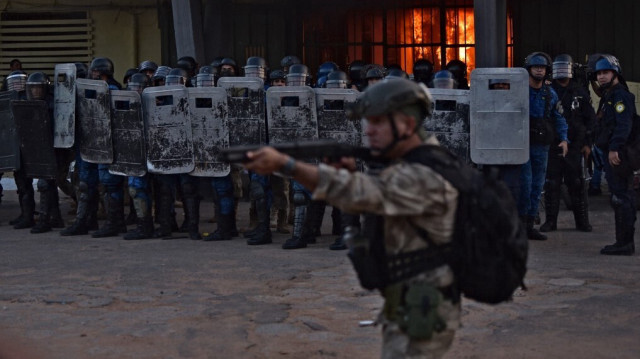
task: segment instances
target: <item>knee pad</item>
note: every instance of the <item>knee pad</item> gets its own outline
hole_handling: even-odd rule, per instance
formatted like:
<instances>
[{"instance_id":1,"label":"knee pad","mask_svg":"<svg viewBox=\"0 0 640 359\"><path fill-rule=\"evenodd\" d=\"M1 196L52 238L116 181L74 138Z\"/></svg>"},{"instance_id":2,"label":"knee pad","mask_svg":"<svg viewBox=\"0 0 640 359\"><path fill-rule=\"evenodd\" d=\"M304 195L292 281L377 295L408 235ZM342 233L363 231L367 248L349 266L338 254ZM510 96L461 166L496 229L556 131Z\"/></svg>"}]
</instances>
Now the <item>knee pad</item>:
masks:
<instances>
[{"instance_id":1,"label":"knee pad","mask_svg":"<svg viewBox=\"0 0 640 359\"><path fill-rule=\"evenodd\" d=\"M293 195L293 204L296 206L305 206L309 204L310 200L303 192L296 191Z\"/></svg>"}]
</instances>

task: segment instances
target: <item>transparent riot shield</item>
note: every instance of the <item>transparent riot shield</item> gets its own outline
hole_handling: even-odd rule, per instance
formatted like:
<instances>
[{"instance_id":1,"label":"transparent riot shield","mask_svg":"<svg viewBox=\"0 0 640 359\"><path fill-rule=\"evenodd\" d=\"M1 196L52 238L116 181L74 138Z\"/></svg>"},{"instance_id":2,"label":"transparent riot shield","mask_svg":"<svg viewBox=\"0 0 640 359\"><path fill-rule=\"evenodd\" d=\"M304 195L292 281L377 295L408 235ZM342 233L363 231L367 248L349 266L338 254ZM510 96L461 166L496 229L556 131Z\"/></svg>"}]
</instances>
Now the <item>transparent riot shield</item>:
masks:
<instances>
[{"instance_id":1,"label":"transparent riot shield","mask_svg":"<svg viewBox=\"0 0 640 359\"><path fill-rule=\"evenodd\" d=\"M187 88L181 85L157 87L146 88L142 93L143 110L143 117L146 131L147 149L147 168L150 173L171 174L190 173L194 168L192 129L189 114L188 95Z\"/></svg>"},{"instance_id":2,"label":"transparent riot shield","mask_svg":"<svg viewBox=\"0 0 640 359\"><path fill-rule=\"evenodd\" d=\"M14 91L5 91L0 93L0 172L8 171L12 171L20 169L20 143L14 118L11 104L12 100L17 100L18 96L18 93Z\"/></svg>"},{"instance_id":3,"label":"transparent riot shield","mask_svg":"<svg viewBox=\"0 0 640 359\"><path fill-rule=\"evenodd\" d=\"M76 79L77 109L76 116L78 128L79 144L80 155L83 160L91 163L108 164L113 163L113 150L112 143L110 102L108 85L105 81L99 80Z\"/></svg>"},{"instance_id":4,"label":"transparent riot shield","mask_svg":"<svg viewBox=\"0 0 640 359\"><path fill-rule=\"evenodd\" d=\"M466 162L470 162L469 149L469 131L470 127L469 122L470 115L469 94L470 90L442 89L430 88L429 90L433 99L433 112L432 116L427 118L424 126L427 131L435 134L441 145L457 155Z\"/></svg>"},{"instance_id":5,"label":"transparent riot shield","mask_svg":"<svg viewBox=\"0 0 640 359\"><path fill-rule=\"evenodd\" d=\"M227 93L225 89L217 87L201 87L199 88L188 88L189 98L189 109L191 120L195 168L190 174L194 176L205 177L221 177L230 173L230 165L222 160L220 150L229 147L229 122L227 116L228 111L227 104Z\"/></svg>"},{"instance_id":6,"label":"transparent riot shield","mask_svg":"<svg viewBox=\"0 0 640 359\"><path fill-rule=\"evenodd\" d=\"M470 137L471 158L474 163L481 164L521 164L527 162L529 158L529 121L528 72L522 68L480 68L473 71L471 77L471 122Z\"/></svg>"},{"instance_id":7,"label":"transparent riot shield","mask_svg":"<svg viewBox=\"0 0 640 359\"><path fill-rule=\"evenodd\" d=\"M53 85L54 89L54 110L53 114L54 134L54 147L59 148L70 148L74 145L75 139L75 122L76 100L76 66L72 63L55 64Z\"/></svg>"},{"instance_id":8,"label":"transparent riot shield","mask_svg":"<svg viewBox=\"0 0 640 359\"><path fill-rule=\"evenodd\" d=\"M26 177L35 178L52 179L56 178L57 170L57 164L53 144L53 126L49 109L47 102L39 100L29 101L12 101L12 109L20 142L21 170L25 173Z\"/></svg>"},{"instance_id":9,"label":"transparent riot shield","mask_svg":"<svg viewBox=\"0 0 640 359\"><path fill-rule=\"evenodd\" d=\"M287 143L295 141L309 141L318 139L318 125L316 109L316 99L314 90L306 86L288 86L280 87L274 86L267 89L267 96L268 139L270 144Z\"/></svg>"},{"instance_id":10,"label":"transparent riot shield","mask_svg":"<svg viewBox=\"0 0 640 359\"><path fill-rule=\"evenodd\" d=\"M143 176L147 173L146 160L146 152L144 132L144 123L142 118L141 97L137 91L111 90L111 111L113 142L113 154L114 158L113 162L109 167L109 172L113 174L125 176L134 176L138 177Z\"/></svg>"},{"instance_id":11,"label":"transparent riot shield","mask_svg":"<svg viewBox=\"0 0 640 359\"><path fill-rule=\"evenodd\" d=\"M359 94L357 91L349 89L315 88L316 96L318 131L318 135L320 139L330 139L356 146L362 146L362 121L349 119L346 114L346 108L356 100Z\"/></svg>"},{"instance_id":12,"label":"transparent riot shield","mask_svg":"<svg viewBox=\"0 0 640 359\"><path fill-rule=\"evenodd\" d=\"M250 77L223 77L218 80L217 86L227 90L228 119L229 123L229 146L248 145L255 145L266 144L265 98L264 86L263 82L260 78Z\"/></svg>"}]
</instances>

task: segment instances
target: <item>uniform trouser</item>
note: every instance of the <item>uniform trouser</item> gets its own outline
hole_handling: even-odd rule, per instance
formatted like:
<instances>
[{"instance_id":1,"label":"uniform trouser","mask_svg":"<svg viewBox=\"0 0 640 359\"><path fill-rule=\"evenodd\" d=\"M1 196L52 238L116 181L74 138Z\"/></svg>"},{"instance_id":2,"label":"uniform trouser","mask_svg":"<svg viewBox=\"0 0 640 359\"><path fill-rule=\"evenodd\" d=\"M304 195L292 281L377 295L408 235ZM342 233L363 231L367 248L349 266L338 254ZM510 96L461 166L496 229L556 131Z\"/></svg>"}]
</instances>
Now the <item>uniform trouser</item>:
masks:
<instances>
[{"instance_id":1,"label":"uniform trouser","mask_svg":"<svg viewBox=\"0 0 640 359\"><path fill-rule=\"evenodd\" d=\"M98 167L99 178L99 182L104 186L108 197L114 199L118 201L123 201L124 199L123 184L124 186L125 177L123 176L111 174L109 171L109 164L99 164Z\"/></svg>"},{"instance_id":2,"label":"uniform trouser","mask_svg":"<svg viewBox=\"0 0 640 359\"><path fill-rule=\"evenodd\" d=\"M604 162L608 159L604 158L603 150L594 145L592 148L591 156L593 161L593 172L590 183L590 188L600 188L604 169Z\"/></svg>"},{"instance_id":3,"label":"uniform trouser","mask_svg":"<svg viewBox=\"0 0 640 359\"><path fill-rule=\"evenodd\" d=\"M98 189L99 178L98 171L98 165L84 161L81 157L79 151L77 151L76 156L76 167L78 174L78 178L79 182L86 183L88 190L88 197L91 198L97 193Z\"/></svg>"},{"instance_id":4,"label":"uniform trouser","mask_svg":"<svg viewBox=\"0 0 640 359\"><path fill-rule=\"evenodd\" d=\"M55 151L57 164L56 183L57 187L61 189L64 194L75 199L75 191L72 183L68 180L69 172L69 167L73 159L73 152L69 149L60 149L56 148Z\"/></svg>"},{"instance_id":5,"label":"uniform trouser","mask_svg":"<svg viewBox=\"0 0 640 359\"><path fill-rule=\"evenodd\" d=\"M129 193L135 206L137 217L140 219L150 217L151 213L151 205L152 203L150 195L150 173L140 177L129 176L127 181L128 183Z\"/></svg>"},{"instance_id":6,"label":"uniform trouser","mask_svg":"<svg viewBox=\"0 0 640 359\"><path fill-rule=\"evenodd\" d=\"M548 157L549 145L530 144L530 157L529 161L522 165L520 180L520 197L518 201L518 207L519 215L525 217L535 217L538 213L539 204L545 180Z\"/></svg>"},{"instance_id":7,"label":"uniform trouser","mask_svg":"<svg viewBox=\"0 0 640 359\"><path fill-rule=\"evenodd\" d=\"M614 209L616 233L616 241L624 244L629 243L634 241L636 215L635 194L633 190L633 171L620 171L619 168L614 169L606 159L603 164L606 178L611 195L611 204ZM605 151L605 158L608 158L608 153Z\"/></svg>"},{"instance_id":8,"label":"uniform trouser","mask_svg":"<svg viewBox=\"0 0 640 359\"><path fill-rule=\"evenodd\" d=\"M489 166L498 169L498 175L499 179L505 183L509 190L516 204L518 203L520 196L521 187L520 180L522 165L497 165L495 166Z\"/></svg>"},{"instance_id":9,"label":"uniform trouser","mask_svg":"<svg viewBox=\"0 0 640 359\"><path fill-rule=\"evenodd\" d=\"M311 201L312 195L310 191L303 186L298 182L292 179L293 197L294 212L293 225L293 238L301 238L304 230L303 225L306 223L307 209ZM311 230L311 228L307 228L307 230Z\"/></svg>"},{"instance_id":10,"label":"uniform trouser","mask_svg":"<svg viewBox=\"0 0 640 359\"><path fill-rule=\"evenodd\" d=\"M161 196L165 197L170 196L170 199L164 199L162 203L167 202L165 206L159 206L158 210L162 212L158 214L161 222L164 221L168 223L159 223L165 226L171 226L169 222L172 216L173 206L173 200L175 197L175 193L178 185L181 186L185 213L185 217L193 221L193 225L197 227L199 220L199 206L198 183L198 178L185 174L173 174L169 175L156 175L160 189Z\"/></svg>"},{"instance_id":11,"label":"uniform trouser","mask_svg":"<svg viewBox=\"0 0 640 359\"><path fill-rule=\"evenodd\" d=\"M565 158L550 151L548 159L547 171L545 185L545 209L547 217L555 220L558 215L558 211L561 194L561 186L563 182L567 187L573 203L576 206L583 206L587 203L583 201L586 195L584 184L584 180L582 177L582 154L579 149L572 148Z\"/></svg>"},{"instance_id":12,"label":"uniform trouser","mask_svg":"<svg viewBox=\"0 0 640 359\"><path fill-rule=\"evenodd\" d=\"M289 179L278 176L271 176L271 186L273 194L273 208L279 210L288 210L289 204Z\"/></svg>"},{"instance_id":13,"label":"uniform trouser","mask_svg":"<svg viewBox=\"0 0 640 359\"><path fill-rule=\"evenodd\" d=\"M14 172L14 178L17 189L18 196L20 203L21 211L21 215L24 216L32 217L35 208L35 204L33 184L33 178L27 177L23 170L19 170Z\"/></svg>"},{"instance_id":14,"label":"uniform trouser","mask_svg":"<svg viewBox=\"0 0 640 359\"><path fill-rule=\"evenodd\" d=\"M268 218L271 207L273 203L273 194L270 181L270 176L266 176L260 175L256 173L250 172L250 178L251 182L256 183L261 187L265 197L266 202L267 218Z\"/></svg>"},{"instance_id":15,"label":"uniform trouser","mask_svg":"<svg viewBox=\"0 0 640 359\"><path fill-rule=\"evenodd\" d=\"M216 194L216 199L219 211L221 215L231 215L235 208L234 187L232 178L230 173L228 175L221 177L213 177L211 180L211 185Z\"/></svg>"}]
</instances>

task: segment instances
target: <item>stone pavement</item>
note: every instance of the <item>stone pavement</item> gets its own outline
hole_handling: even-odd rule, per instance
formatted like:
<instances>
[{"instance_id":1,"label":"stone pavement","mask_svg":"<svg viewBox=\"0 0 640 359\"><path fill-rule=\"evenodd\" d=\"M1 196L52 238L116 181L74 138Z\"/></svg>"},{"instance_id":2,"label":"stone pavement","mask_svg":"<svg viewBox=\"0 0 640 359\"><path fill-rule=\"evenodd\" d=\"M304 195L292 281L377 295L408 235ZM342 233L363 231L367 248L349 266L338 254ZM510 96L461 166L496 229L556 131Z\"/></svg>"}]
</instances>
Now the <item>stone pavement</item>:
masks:
<instances>
[{"instance_id":1,"label":"stone pavement","mask_svg":"<svg viewBox=\"0 0 640 359\"><path fill-rule=\"evenodd\" d=\"M127 241L117 238L94 239L89 236L62 237L56 232L34 235L25 230L14 230L6 223L20 212L14 191L6 191L0 207L0 358L379 358L380 327L359 326L359 321L375 319L382 302L377 294L360 288L345 252L327 250L335 236L323 235L316 244L305 249L286 251L279 248L288 235L274 235L274 244L263 246L247 246L241 237L225 242L205 242L186 239ZM463 326L446 358L637 358L640 352L640 280L640 256L610 257L598 255L599 248L613 241L612 213L606 195L593 198L591 212L594 232L584 233L574 231L570 212L562 211L558 230L546 242L531 242L529 268L526 280L528 290L517 292L513 302L490 306L464 300ZM201 231L212 231L216 225L205 222L213 213L211 202L202 205ZM248 203L240 205L240 226L247 224ZM331 220L327 209L322 233L330 233ZM64 214L70 203L64 200Z\"/></svg>"}]
</instances>

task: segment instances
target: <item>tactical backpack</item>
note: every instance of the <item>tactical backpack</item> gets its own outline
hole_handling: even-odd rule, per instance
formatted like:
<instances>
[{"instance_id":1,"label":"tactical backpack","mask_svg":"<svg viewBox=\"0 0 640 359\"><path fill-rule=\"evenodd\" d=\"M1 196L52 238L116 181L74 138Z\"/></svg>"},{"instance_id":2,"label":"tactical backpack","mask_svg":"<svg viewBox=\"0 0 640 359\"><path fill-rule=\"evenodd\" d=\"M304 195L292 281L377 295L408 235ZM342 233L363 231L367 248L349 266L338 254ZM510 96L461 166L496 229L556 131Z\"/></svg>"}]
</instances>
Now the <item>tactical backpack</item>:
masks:
<instances>
[{"instance_id":1,"label":"tactical backpack","mask_svg":"<svg viewBox=\"0 0 640 359\"><path fill-rule=\"evenodd\" d=\"M422 230L421 236L430 243L430 257L443 257L456 273L457 289L466 297L483 303L496 304L511 299L513 292L520 286L524 287L528 250L528 242L519 220L517 208L510 192L506 185L497 178L497 173L485 174L463 162L449 151L439 146L424 145L413 150L402 158L406 161L426 165L441 175L459 191L453 240L449 245L437 245L430 240L426 232Z\"/></svg>"}]
</instances>

